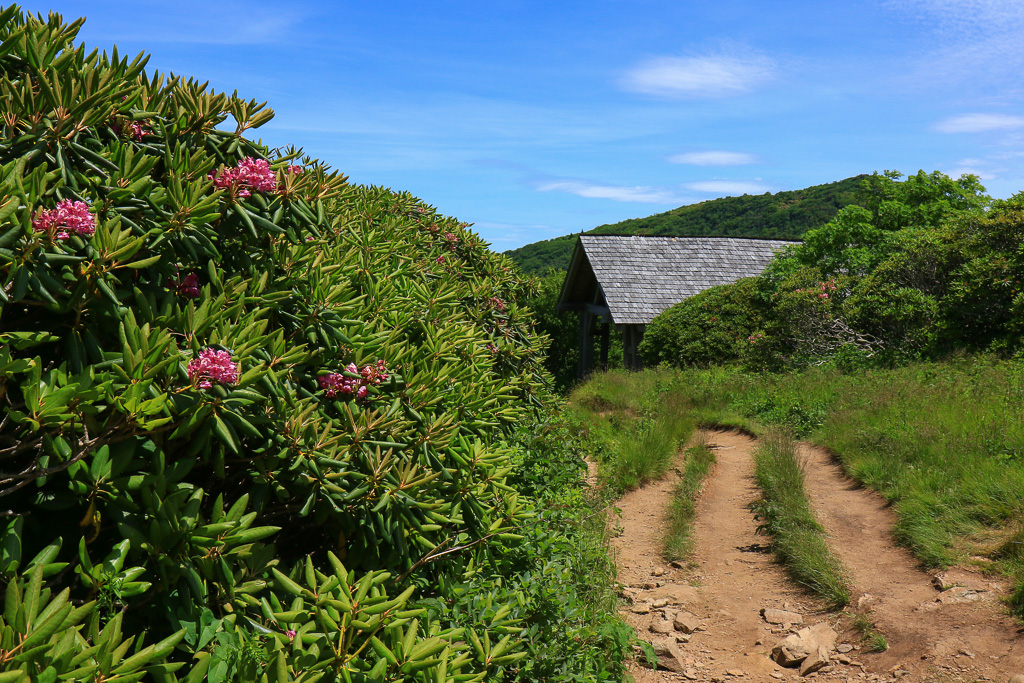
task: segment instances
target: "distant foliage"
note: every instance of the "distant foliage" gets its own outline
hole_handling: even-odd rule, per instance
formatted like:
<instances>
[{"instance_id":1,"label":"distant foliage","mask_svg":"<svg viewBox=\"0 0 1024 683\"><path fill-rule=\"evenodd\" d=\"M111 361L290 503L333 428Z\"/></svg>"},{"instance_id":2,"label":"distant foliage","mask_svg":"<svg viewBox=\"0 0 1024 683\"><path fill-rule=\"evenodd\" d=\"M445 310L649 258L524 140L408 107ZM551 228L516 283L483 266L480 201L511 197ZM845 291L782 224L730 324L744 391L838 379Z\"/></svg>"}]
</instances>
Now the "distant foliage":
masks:
<instances>
[{"instance_id":1,"label":"distant foliage","mask_svg":"<svg viewBox=\"0 0 1024 683\"><path fill-rule=\"evenodd\" d=\"M797 239L809 230L820 227L833 219L840 209L856 201L856 191L864 175L836 182L809 187L802 190L721 198L682 207L644 218L630 219L615 224L599 226L587 232L591 234L616 234L757 237L784 239ZM577 235L569 235L531 244L505 253L527 273L543 274L552 269L567 269Z\"/></svg>"},{"instance_id":2,"label":"distant foliage","mask_svg":"<svg viewBox=\"0 0 1024 683\"><path fill-rule=\"evenodd\" d=\"M690 366L701 367L741 359L747 352L747 346L758 343L763 336L764 318L762 305L756 287L758 282L753 278L747 278L729 286L713 287L683 301L656 318L647 328L640 346L640 352L644 363L650 367L664 363L673 366Z\"/></svg>"},{"instance_id":3,"label":"distant foliage","mask_svg":"<svg viewBox=\"0 0 1024 683\"><path fill-rule=\"evenodd\" d=\"M1009 352L1020 349L1024 304L1021 283L1024 278L1024 207L1019 197L993 203L973 175L954 180L936 172L929 174L922 171L901 181L899 173L876 174L864 179L859 204L844 208L831 222L804 235L804 241L773 261L754 285L731 285L681 303L658 317L648 329L655 336L644 341L652 362L664 360L679 366L739 362L751 368L771 369L833 363L845 369L942 356L951 352L991 350ZM759 330L739 354L720 341L733 333L734 319L723 316L710 327L707 318L692 314L705 301L751 296L760 306ZM695 340L707 338L705 357L682 352L683 340Z\"/></svg>"},{"instance_id":4,"label":"distant foliage","mask_svg":"<svg viewBox=\"0 0 1024 683\"><path fill-rule=\"evenodd\" d=\"M557 651L564 671L619 672L622 647L606 611L591 610L586 578L572 565L596 561L574 526L537 515L548 489L521 494L513 477L533 458L515 429L532 429L548 390L544 345L523 302L534 293L509 260L490 252L476 234L403 192L350 186L344 176L298 150L271 150L243 135L273 117L265 105L209 90L204 83L145 71L147 58L88 52L74 41L81 22L25 15L12 6L0 12L0 98L5 104L0 143L0 401L0 582L7 590L0 626L0 678L6 680L378 681L532 680L541 652ZM510 576L559 571L564 601ZM570 611L573 639L594 641L582 651L555 644ZM579 542L578 554L551 547Z\"/></svg>"}]
</instances>

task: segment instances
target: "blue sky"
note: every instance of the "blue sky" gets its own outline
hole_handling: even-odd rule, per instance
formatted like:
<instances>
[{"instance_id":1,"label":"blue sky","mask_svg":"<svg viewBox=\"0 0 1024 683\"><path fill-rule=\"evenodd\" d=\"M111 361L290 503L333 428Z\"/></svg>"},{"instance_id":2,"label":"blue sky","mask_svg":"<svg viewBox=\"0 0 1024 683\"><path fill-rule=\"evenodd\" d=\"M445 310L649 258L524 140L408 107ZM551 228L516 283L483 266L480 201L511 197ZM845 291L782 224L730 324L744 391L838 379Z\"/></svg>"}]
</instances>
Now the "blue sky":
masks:
<instances>
[{"instance_id":1,"label":"blue sky","mask_svg":"<svg viewBox=\"0 0 1024 683\"><path fill-rule=\"evenodd\" d=\"M1024 3L1019 0L674 0L340 2L236 0L125 2L23 2L27 10L88 17L79 38L92 47L153 54L148 68L210 80L212 87L269 103L278 115L255 133L271 146L297 145L349 175L352 181L408 190L443 212L466 221L498 250L722 196L796 189L878 170L966 172L977 174L993 196L1006 197L1024 188L1024 89Z\"/></svg>"}]
</instances>

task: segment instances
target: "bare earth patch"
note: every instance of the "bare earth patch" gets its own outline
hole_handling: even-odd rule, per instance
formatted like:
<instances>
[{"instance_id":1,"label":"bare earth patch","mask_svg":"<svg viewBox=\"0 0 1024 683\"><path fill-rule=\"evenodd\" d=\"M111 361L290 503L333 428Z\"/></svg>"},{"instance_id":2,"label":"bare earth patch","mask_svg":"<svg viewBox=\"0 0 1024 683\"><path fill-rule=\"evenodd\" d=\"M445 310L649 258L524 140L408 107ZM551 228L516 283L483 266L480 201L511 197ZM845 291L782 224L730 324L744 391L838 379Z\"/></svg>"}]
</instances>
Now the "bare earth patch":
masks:
<instances>
[{"instance_id":1,"label":"bare earth patch","mask_svg":"<svg viewBox=\"0 0 1024 683\"><path fill-rule=\"evenodd\" d=\"M718 459L698 506L698 518L694 529L695 555L687 565L665 563L662 553L666 514L679 477L675 473L626 495L619 503L621 532L612 541L623 589L623 614L641 637L657 645L665 669L651 670L636 662L631 670L638 683L661 681L771 681L801 678L797 669L780 667L770 657L773 646L791 632L824 621L840 634L828 665L808 677L830 680L970 681L981 680L1006 681L1011 675L1024 672L1024 648L1019 630L1000 606L1001 585L959 568L938 579L919 569L911 556L891 542L893 515L878 495L856 487L822 449L800 447L807 463L807 487L816 515L829 532L830 544L851 572L855 601L848 610L870 617L891 646L887 652L873 654L850 626L850 616L824 612L821 603L793 584L768 551L768 538L756 534L756 521L747 506L759 496L752 476L754 439L731 432L713 431L707 437Z\"/></svg>"}]
</instances>

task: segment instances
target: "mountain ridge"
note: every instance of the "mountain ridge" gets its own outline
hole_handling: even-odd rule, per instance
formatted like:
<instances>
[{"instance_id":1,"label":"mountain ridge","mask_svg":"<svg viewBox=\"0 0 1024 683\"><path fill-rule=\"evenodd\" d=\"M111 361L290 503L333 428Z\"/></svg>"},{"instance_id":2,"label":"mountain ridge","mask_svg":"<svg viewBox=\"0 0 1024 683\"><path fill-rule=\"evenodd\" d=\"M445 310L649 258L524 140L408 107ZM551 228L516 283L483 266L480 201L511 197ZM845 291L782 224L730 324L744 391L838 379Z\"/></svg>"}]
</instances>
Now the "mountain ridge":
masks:
<instances>
[{"instance_id":1,"label":"mountain ridge","mask_svg":"<svg viewBox=\"0 0 1024 683\"><path fill-rule=\"evenodd\" d=\"M606 224L587 230L583 234L610 234L633 235L741 237L776 239L798 239L808 230L824 225L844 206L855 203L857 191L866 173L841 180L789 191L712 199L641 218L629 219L612 224ZM565 269L568 265L577 233L529 244L505 252L526 274L540 274L553 269Z\"/></svg>"}]
</instances>

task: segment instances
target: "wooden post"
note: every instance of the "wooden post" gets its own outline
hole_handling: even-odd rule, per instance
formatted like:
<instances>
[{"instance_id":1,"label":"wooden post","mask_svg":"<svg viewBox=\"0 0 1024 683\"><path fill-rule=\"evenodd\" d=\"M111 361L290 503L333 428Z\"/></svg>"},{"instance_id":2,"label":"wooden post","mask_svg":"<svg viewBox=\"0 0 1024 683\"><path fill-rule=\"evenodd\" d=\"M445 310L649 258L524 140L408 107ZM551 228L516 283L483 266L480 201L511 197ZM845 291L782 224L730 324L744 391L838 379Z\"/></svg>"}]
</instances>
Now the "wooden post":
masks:
<instances>
[{"instance_id":1,"label":"wooden post","mask_svg":"<svg viewBox=\"0 0 1024 683\"><path fill-rule=\"evenodd\" d=\"M593 325L594 315L588 311L584 310L579 312L580 326L578 376L579 379L584 379L590 374L593 369L593 360L594 344Z\"/></svg>"},{"instance_id":2,"label":"wooden post","mask_svg":"<svg viewBox=\"0 0 1024 683\"><path fill-rule=\"evenodd\" d=\"M610 324L607 322L602 322L600 330L600 359L601 369L605 371L608 369L608 356L610 329Z\"/></svg>"},{"instance_id":3,"label":"wooden post","mask_svg":"<svg viewBox=\"0 0 1024 683\"><path fill-rule=\"evenodd\" d=\"M629 370L638 370L642 369L642 362L638 352L638 348L643 336L644 330L644 326L640 325L625 325L623 329L624 335L623 359L625 367Z\"/></svg>"}]
</instances>

